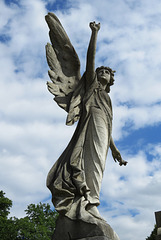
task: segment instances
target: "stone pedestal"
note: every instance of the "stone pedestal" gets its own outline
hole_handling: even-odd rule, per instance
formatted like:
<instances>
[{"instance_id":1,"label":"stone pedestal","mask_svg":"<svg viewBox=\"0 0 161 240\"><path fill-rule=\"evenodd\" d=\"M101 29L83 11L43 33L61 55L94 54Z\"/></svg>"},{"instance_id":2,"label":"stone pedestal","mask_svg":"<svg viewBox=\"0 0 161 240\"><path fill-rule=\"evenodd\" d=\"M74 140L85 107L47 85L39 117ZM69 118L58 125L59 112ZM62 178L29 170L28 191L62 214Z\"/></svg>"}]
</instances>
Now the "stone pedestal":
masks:
<instances>
[{"instance_id":1,"label":"stone pedestal","mask_svg":"<svg viewBox=\"0 0 161 240\"><path fill-rule=\"evenodd\" d=\"M157 235L159 236L156 236L156 240L161 240L161 235Z\"/></svg>"},{"instance_id":2,"label":"stone pedestal","mask_svg":"<svg viewBox=\"0 0 161 240\"><path fill-rule=\"evenodd\" d=\"M79 240L109 240L109 238L100 236L95 236L97 237L89 237L81 239L76 239Z\"/></svg>"},{"instance_id":3,"label":"stone pedestal","mask_svg":"<svg viewBox=\"0 0 161 240\"><path fill-rule=\"evenodd\" d=\"M59 215L59 216L56 223L56 228L53 235L52 240L119 240L118 236L117 235L110 226L105 221L97 219L97 224L95 224L87 223L79 220L75 220L75 221L69 219L69 218Z\"/></svg>"},{"instance_id":4,"label":"stone pedestal","mask_svg":"<svg viewBox=\"0 0 161 240\"><path fill-rule=\"evenodd\" d=\"M155 212L156 223L158 228L161 228L161 211L157 211L159 212Z\"/></svg>"},{"instance_id":5,"label":"stone pedestal","mask_svg":"<svg viewBox=\"0 0 161 240\"><path fill-rule=\"evenodd\" d=\"M155 212L156 223L157 227L157 233L156 240L161 240L161 211L157 211L159 212Z\"/></svg>"}]
</instances>

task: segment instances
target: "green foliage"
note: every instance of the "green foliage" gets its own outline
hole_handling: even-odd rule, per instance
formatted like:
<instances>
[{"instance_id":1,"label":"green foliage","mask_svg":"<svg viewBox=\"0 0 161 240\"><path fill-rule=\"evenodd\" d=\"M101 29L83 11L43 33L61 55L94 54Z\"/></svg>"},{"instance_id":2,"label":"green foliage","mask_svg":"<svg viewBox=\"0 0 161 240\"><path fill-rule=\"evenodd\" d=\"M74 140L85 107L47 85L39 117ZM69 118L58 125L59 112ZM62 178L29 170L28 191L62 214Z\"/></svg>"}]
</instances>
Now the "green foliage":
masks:
<instances>
[{"instance_id":1,"label":"green foliage","mask_svg":"<svg viewBox=\"0 0 161 240\"><path fill-rule=\"evenodd\" d=\"M19 235L17 239L23 239L34 240L38 239L45 240L50 240L54 229L55 227L55 222L58 215L56 211L52 211L49 204L44 204L40 203L36 205L34 204L30 204L25 211L27 216L24 218L19 219L17 225L18 225L18 229Z\"/></svg>"},{"instance_id":2,"label":"green foliage","mask_svg":"<svg viewBox=\"0 0 161 240\"><path fill-rule=\"evenodd\" d=\"M6 219L0 218L0 239L7 240L12 240L10 239L16 240L17 238L16 221L15 223L14 219L10 218L11 219Z\"/></svg>"},{"instance_id":3,"label":"green foliage","mask_svg":"<svg viewBox=\"0 0 161 240\"><path fill-rule=\"evenodd\" d=\"M10 214L10 209L12 206L12 201L6 197L5 198L5 193L2 191L0 191L0 239L7 240L16 239L17 233L15 230L15 222L12 218L8 218L9 212Z\"/></svg>"},{"instance_id":4,"label":"green foliage","mask_svg":"<svg viewBox=\"0 0 161 240\"><path fill-rule=\"evenodd\" d=\"M153 231L152 231L150 236L145 239L147 240L155 240L156 239L157 231L157 226L155 224Z\"/></svg>"},{"instance_id":5,"label":"green foliage","mask_svg":"<svg viewBox=\"0 0 161 240\"><path fill-rule=\"evenodd\" d=\"M10 213L10 209L12 206L12 201L9 199L5 197L5 193L2 191L0 191L0 217L8 219L7 218L8 214Z\"/></svg>"},{"instance_id":6,"label":"green foliage","mask_svg":"<svg viewBox=\"0 0 161 240\"><path fill-rule=\"evenodd\" d=\"M0 239L7 240L25 240L37 240L35 239L44 240L50 240L53 232L55 228L55 224L58 214L55 210L51 210L50 205L48 204L43 203L35 204L30 204L25 211L27 215L23 218L19 219L15 217L13 218L8 218L9 211L12 206L12 201L4 196L5 195L2 190L0 193Z\"/></svg>"}]
</instances>

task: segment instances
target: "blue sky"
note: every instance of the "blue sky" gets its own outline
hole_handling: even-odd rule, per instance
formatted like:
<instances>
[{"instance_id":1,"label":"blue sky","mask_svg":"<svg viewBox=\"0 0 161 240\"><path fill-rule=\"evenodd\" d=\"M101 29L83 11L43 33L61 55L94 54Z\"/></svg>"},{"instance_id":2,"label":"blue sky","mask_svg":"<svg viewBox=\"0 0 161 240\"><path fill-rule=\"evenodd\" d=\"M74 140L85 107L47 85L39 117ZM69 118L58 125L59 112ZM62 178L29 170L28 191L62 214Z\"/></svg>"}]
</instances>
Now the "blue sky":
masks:
<instances>
[{"instance_id":1,"label":"blue sky","mask_svg":"<svg viewBox=\"0 0 161 240\"><path fill-rule=\"evenodd\" d=\"M140 1L126 0L99 0L68 0L64 1L40 0L20 0L8 1L1 0L0 5L0 105L0 161L1 169L0 180L1 188L9 198L13 200L12 216L22 217L28 204L42 202L50 202L51 195L46 186L46 177L49 170L66 146L74 131L75 126L69 127L65 125L66 113L56 105L46 87L46 83L49 79L47 74L48 70L45 54L45 45L49 41L48 28L44 18L48 11L52 11L58 16L79 56L81 64L81 73L83 74L85 67L87 49L90 35L89 22L94 21L101 21L101 28L98 37L98 43L96 59L96 66L106 65L116 70L115 83L111 88L110 94L113 104L114 117L113 126L113 137L123 157L129 164L125 167L121 167L114 162L109 151L102 186L99 209L102 215L118 234L121 240L132 240L145 239L151 232L155 223L154 212L161 210L161 195L160 191L161 183L161 100L161 6L160 0L144 0Z\"/></svg>"}]
</instances>

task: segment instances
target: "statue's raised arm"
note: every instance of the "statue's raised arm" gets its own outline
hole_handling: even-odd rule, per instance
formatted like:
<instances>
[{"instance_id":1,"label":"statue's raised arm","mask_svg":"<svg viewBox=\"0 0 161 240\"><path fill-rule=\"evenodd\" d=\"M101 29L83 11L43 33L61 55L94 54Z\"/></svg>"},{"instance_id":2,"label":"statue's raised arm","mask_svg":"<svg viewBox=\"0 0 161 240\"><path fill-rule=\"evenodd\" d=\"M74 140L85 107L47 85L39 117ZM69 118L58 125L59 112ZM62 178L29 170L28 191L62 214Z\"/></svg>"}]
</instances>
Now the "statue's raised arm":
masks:
<instances>
[{"instance_id":1,"label":"statue's raised arm","mask_svg":"<svg viewBox=\"0 0 161 240\"><path fill-rule=\"evenodd\" d=\"M100 23L90 22L91 34L87 55L86 69L82 77L80 75L80 64L79 59L66 33L57 17L54 14L50 13L45 17L51 33L49 33L52 45L48 43L46 49L47 60L50 68L49 75L52 82L48 82L48 88L51 93L55 95L55 100L58 104L68 112L66 124L70 125L79 120L72 138L67 147L53 166L50 171L47 178L47 185L52 194L52 200L56 210L59 212L59 217L53 240L82 239L104 239L119 240L110 227L100 215L97 207L100 203L99 199L102 181L108 150L110 147L114 160L119 162L120 165L125 165L128 163L123 160L120 153L116 147L112 139L112 121L113 117L111 100L109 94L110 88L114 83L114 75L115 71L108 67L100 66L95 71L95 63L97 36L100 27ZM110 183L107 187L111 187Z\"/></svg>"},{"instance_id":2,"label":"statue's raised arm","mask_svg":"<svg viewBox=\"0 0 161 240\"><path fill-rule=\"evenodd\" d=\"M95 59L96 51L97 35L100 28L100 23L96 24L95 22L91 22L89 25L90 27L92 32L90 40L88 49L87 54L86 71L86 78L87 84L90 84L90 80L94 78L95 74Z\"/></svg>"}]
</instances>

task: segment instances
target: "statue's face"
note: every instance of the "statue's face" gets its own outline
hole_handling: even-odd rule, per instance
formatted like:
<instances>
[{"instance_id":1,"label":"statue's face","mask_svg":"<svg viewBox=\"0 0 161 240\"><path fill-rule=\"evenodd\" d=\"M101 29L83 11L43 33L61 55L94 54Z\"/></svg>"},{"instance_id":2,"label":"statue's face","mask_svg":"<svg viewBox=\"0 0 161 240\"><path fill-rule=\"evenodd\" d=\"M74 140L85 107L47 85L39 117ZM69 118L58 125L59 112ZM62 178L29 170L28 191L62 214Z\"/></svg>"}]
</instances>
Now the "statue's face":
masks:
<instances>
[{"instance_id":1,"label":"statue's face","mask_svg":"<svg viewBox=\"0 0 161 240\"><path fill-rule=\"evenodd\" d=\"M110 71L109 73L108 69L100 69L98 73L97 74L98 79L103 85L107 84L106 85L110 83Z\"/></svg>"}]
</instances>

